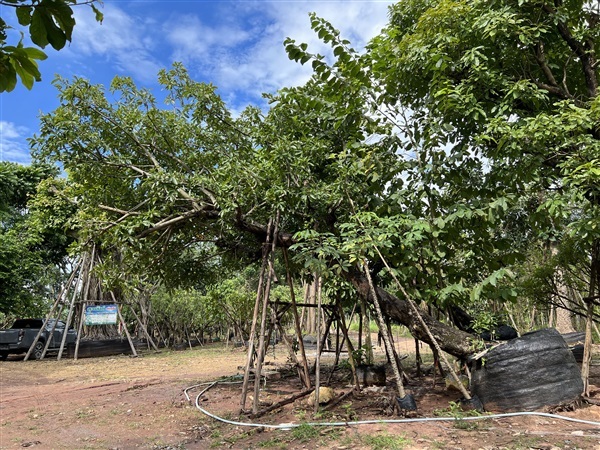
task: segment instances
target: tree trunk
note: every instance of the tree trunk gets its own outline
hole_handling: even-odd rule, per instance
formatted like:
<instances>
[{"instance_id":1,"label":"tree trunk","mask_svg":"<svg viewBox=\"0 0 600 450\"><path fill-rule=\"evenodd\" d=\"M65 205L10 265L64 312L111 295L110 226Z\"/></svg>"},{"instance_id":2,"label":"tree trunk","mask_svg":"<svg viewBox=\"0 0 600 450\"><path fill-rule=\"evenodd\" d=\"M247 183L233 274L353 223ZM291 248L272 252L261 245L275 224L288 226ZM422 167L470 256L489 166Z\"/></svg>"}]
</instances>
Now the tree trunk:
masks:
<instances>
[{"instance_id":1,"label":"tree trunk","mask_svg":"<svg viewBox=\"0 0 600 450\"><path fill-rule=\"evenodd\" d=\"M464 358L474 353L471 341L474 336L438 321L422 310L421 315L443 351L460 358ZM408 302L389 293L382 288L376 287L381 309L385 315L409 328L412 335L418 339L429 344L433 344L428 337L427 333L413 313ZM369 284L367 278L358 271L350 271L346 276L356 289L359 294L369 302L374 301L369 291Z\"/></svg>"},{"instance_id":2,"label":"tree trunk","mask_svg":"<svg viewBox=\"0 0 600 450\"><path fill-rule=\"evenodd\" d=\"M423 319L442 349L446 352L460 358L465 358L475 352L471 340L474 336L438 321L425 312L421 311ZM409 328L413 336L424 342L432 345L426 331L419 322L418 318L413 313L407 300L398 298L381 288L376 287L383 314ZM364 275L355 269L345 274L346 279L351 282L359 294L368 301L372 301L369 291L368 281ZM259 224L238 221L238 226L242 229L250 232L259 238L264 237L267 229ZM289 233L280 233L277 237L279 245L288 247L294 243L293 235Z\"/></svg>"}]
</instances>

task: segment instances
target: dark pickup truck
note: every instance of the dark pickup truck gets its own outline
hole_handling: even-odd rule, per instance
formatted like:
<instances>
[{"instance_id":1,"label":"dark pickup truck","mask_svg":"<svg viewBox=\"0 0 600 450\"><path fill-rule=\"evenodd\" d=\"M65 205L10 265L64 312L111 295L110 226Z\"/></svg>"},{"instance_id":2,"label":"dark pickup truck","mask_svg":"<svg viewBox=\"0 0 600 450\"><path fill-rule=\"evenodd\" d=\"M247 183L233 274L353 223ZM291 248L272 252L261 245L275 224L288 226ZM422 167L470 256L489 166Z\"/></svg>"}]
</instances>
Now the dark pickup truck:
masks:
<instances>
[{"instance_id":1,"label":"dark pickup truck","mask_svg":"<svg viewBox=\"0 0 600 450\"><path fill-rule=\"evenodd\" d=\"M4 360L11 354L26 353L29 349L43 324L45 319L17 319L10 329L0 330L0 359ZM34 359L41 359L46 342L50 341L48 350L57 350L60 346L65 330L65 323L59 320L54 319L50 319L42 333L31 355ZM77 334L74 329L69 329L67 332L66 344L75 342Z\"/></svg>"}]
</instances>

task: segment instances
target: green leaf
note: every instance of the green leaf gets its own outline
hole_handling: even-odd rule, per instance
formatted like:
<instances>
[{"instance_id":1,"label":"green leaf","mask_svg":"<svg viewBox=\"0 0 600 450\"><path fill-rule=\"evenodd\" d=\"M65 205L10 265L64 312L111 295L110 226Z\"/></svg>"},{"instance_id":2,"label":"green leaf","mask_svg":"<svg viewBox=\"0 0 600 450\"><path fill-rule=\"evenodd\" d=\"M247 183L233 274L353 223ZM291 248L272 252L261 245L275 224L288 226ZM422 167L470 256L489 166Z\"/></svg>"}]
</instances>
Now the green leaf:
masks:
<instances>
[{"instance_id":1,"label":"green leaf","mask_svg":"<svg viewBox=\"0 0 600 450\"><path fill-rule=\"evenodd\" d=\"M18 20L19 24L23 26L29 26L31 22L31 20L32 8L27 6L21 6L16 8L16 13Z\"/></svg>"},{"instance_id":2,"label":"green leaf","mask_svg":"<svg viewBox=\"0 0 600 450\"><path fill-rule=\"evenodd\" d=\"M31 59L43 60L47 59L47 55L42 51L36 48L30 47L26 47L28 48L23 48L22 51Z\"/></svg>"},{"instance_id":3,"label":"green leaf","mask_svg":"<svg viewBox=\"0 0 600 450\"><path fill-rule=\"evenodd\" d=\"M42 48L49 44L46 28L43 17L42 13L37 9L35 9L31 17L31 24L29 28L30 36L33 43Z\"/></svg>"},{"instance_id":4,"label":"green leaf","mask_svg":"<svg viewBox=\"0 0 600 450\"><path fill-rule=\"evenodd\" d=\"M11 63L6 64L2 68L2 72L0 75L0 92L11 92L15 88L17 81L17 75L15 70ZM11 57L9 56L9 62Z\"/></svg>"},{"instance_id":5,"label":"green leaf","mask_svg":"<svg viewBox=\"0 0 600 450\"><path fill-rule=\"evenodd\" d=\"M102 23L104 17L102 12L93 4L90 5L95 14L95 18L97 22Z\"/></svg>"},{"instance_id":6,"label":"green leaf","mask_svg":"<svg viewBox=\"0 0 600 450\"><path fill-rule=\"evenodd\" d=\"M62 49L65 45L67 40L70 40L65 31L62 30L61 27L57 26L50 14L42 15L42 20L46 33L47 39L51 46L56 50Z\"/></svg>"},{"instance_id":7,"label":"green leaf","mask_svg":"<svg viewBox=\"0 0 600 450\"><path fill-rule=\"evenodd\" d=\"M41 75L38 68L37 63L33 60L29 59L27 55L23 52L19 52L19 54L15 54L14 61L18 62L24 71L30 75L35 78L36 81L41 81ZM19 73L18 69L16 73ZM17 69L17 67L14 68Z\"/></svg>"},{"instance_id":8,"label":"green leaf","mask_svg":"<svg viewBox=\"0 0 600 450\"><path fill-rule=\"evenodd\" d=\"M31 90L33 86L35 80L33 75L26 70L24 68L20 63L21 62L13 58L13 65L17 74L18 74L24 86L29 90Z\"/></svg>"}]
</instances>

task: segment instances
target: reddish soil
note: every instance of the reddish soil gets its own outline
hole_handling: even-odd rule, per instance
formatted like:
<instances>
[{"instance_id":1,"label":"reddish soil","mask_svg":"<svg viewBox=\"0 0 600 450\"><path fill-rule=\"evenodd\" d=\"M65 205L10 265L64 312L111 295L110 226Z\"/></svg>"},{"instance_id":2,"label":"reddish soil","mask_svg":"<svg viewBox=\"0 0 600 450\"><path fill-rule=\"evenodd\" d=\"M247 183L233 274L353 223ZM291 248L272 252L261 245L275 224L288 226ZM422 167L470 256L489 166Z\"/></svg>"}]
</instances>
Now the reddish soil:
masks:
<instances>
[{"instance_id":1,"label":"reddish soil","mask_svg":"<svg viewBox=\"0 0 600 450\"><path fill-rule=\"evenodd\" d=\"M600 427L545 417L520 417L466 421L395 424L382 423L337 427L318 427L304 426L288 431L241 427L218 422L202 414L184 397L183 389L192 385L239 373L238 367L244 363L245 351L214 345L178 352L148 353L138 359L124 356L62 361L51 360L24 362L14 357L0 364L0 449L30 447L38 449L194 449L217 448L253 449L257 448L298 449L312 448L351 449L600 449ZM346 398L330 411L323 412L318 421L380 420L397 419L398 415L389 415L389 401L394 385L389 382L384 393L374 390ZM449 392L439 381L434 386L432 376L412 378L408 388L418 401L418 417L469 415L451 411L450 405L459 399L460 393ZM297 377L285 370L286 354L278 345L276 357L269 351L270 370L279 368L283 376L279 379L269 380L260 397L265 406L302 391ZM221 416L237 421L240 398L240 385L218 385L207 392L200 402L202 407ZM256 422L272 424L313 422L313 410L303 399L259 418ZM600 422L600 406L582 405L578 410L559 412L565 416ZM338 396L350 390L347 371L340 370L335 373L332 384ZM600 373L595 373L594 383L600 384ZM329 371L327 366L322 376L326 381ZM594 397L600 400L600 389Z\"/></svg>"}]
</instances>

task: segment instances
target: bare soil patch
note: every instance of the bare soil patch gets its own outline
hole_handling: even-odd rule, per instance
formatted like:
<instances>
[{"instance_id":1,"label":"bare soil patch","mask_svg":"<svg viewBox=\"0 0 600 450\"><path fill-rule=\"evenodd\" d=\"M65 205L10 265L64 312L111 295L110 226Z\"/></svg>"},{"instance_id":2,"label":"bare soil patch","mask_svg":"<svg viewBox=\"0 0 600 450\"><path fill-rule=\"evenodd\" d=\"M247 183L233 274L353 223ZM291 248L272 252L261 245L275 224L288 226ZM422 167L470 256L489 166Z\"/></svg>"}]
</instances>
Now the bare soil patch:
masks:
<instances>
[{"instance_id":1,"label":"bare soil patch","mask_svg":"<svg viewBox=\"0 0 600 450\"><path fill-rule=\"evenodd\" d=\"M314 427L305 425L288 431L241 427L218 422L203 415L184 397L183 390L189 386L237 374L245 358L244 350L227 348L220 343L190 350L177 352L148 353L136 359L124 356L62 361L49 360L25 362L12 359L0 363L0 449L29 447L40 449L192 449L219 448L250 449L260 448L291 449L319 448L346 449L600 449L600 428L544 417L516 417L469 422L465 421L400 424L381 423L338 427ZM318 421L382 420L399 418L388 413L393 383L389 382L384 392L374 389L357 396L350 396L333 409L322 414ZM460 418L461 414L451 408L451 403L459 400L460 394L448 390L430 375L420 378L412 377L408 388L415 396L419 409L416 417L431 417L442 414ZM278 345L275 355L269 351L270 368L278 368L283 375L281 379L268 381L261 395L261 402L273 403L301 390L297 377L285 370L286 354ZM202 398L201 406L225 418L238 420L240 385L216 385ZM255 420L262 423L305 423L314 421L312 409L302 400ZM561 415L600 422L600 406L586 405L574 411L563 411ZM335 373L332 384L338 395L350 391L348 373L341 370ZM325 368L323 378L327 378L329 368Z\"/></svg>"}]
</instances>

